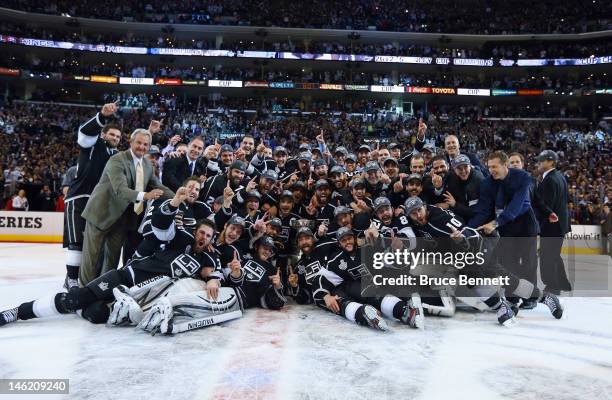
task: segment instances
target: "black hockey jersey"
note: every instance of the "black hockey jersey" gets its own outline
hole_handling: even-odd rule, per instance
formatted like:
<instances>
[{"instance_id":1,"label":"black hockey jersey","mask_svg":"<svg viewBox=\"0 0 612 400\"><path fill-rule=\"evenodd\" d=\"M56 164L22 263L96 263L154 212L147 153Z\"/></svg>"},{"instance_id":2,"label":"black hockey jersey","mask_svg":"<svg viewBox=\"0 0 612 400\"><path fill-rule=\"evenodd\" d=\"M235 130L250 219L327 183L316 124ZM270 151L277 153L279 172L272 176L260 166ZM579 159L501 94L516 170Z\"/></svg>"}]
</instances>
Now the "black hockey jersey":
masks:
<instances>
[{"instance_id":1,"label":"black hockey jersey","mask_svg":"<svg viewBox=\"0 0 612 400\"><path fill-rule=\"evenodd\" d=\"M460 217L456 216L452 211L442 209L432 205L426 205L428 216L428 223L422 226L411 222L416 236L435 241L437 250L455 250L459 248L464 248L478 246L481 236L476 230L467 226ZM450 237L454 229L460 231L467 240L460 243L454 243Z\"/></svg>"},{"instance_id":2,"label":"black hockey jersey","mask_svg":"<svg viewBox=\"0 0 612 400\"><path fill-rule=\"evenodd\" d=\"M269 277L276 273L276 269L269 263L256 258L245 261L241 263L241 275L238 279L228 273L224 275L226 285L234 288L240 299L244 308L259 306L263 308L280 309L286 300L282 294L282 287L279 291L273 287Z\"/></svg>"},{"instance_id":3,"label":"black hockey jersey","mask_svg":"<svg viewBox=\"0 0 612 400\"><path fill-rule=\"evenodd\" d=\"M312 281L313 299L318 304L324 304L323 298L328 294L332 293L335 287L340 286L344 281L353 282L360 281L363 279L371 279L371 274L366 265L361 261L361 252L357 250L351 253L341 250L330 258L326 264L326 268L322 268L318 276Z\"/></svg>"},{"instance_id":4,"label":"black hockey jersey","mask_svg":"<svg viewBox=\"0 0 612 400\"><path fill-rule=\"evenodd\" d=\"M298 275L298 287L293 287L287 284L285 293L289 296L293 297L298 304L309 304L313 303L312 290L312 282L317 279L320 272L325 266L325 260L321 259L315 247L315 249L312 254L302 256L295 266L292 266L293 272Z\"/></svg>"},{"instance_id":5,"label":"black hockey jersey","mask_svg":"<svg viewBox=\"0 0 612 400\"><path fill-rule=\"evenodd\" d=\"M118 151L113 148L109 148L104 140L100 136L101 130L105 123L105 117L99 113L79 127L78 136L77 140L80 150L77 162L77 169L76 176L70 186L66 197L66 201L78 197L89 197L100 179L105 166L109 158Z\"/></svg>"},{"instance_id":6,"label":"black hockey jersey","mask_svg":"<svg viewBox=\"0 0 612 400\"><path fill-rule=\"evenodd\" d=\"M177 209L170 205L171 199L158 199L148 205L145 216L139 230L143 236L143 239L137 248L134 257L138 258L142 258L150 256L163 245L174 239L176 235L185 236L186 241L193 240L193 232L198 220L208 218L212 219L217 224L221 223L221 228L224 222L222 213L213 214L209 206L203 202L197 201L192 205L185 203L181 203Z\"/></svg>"}]
</instances>

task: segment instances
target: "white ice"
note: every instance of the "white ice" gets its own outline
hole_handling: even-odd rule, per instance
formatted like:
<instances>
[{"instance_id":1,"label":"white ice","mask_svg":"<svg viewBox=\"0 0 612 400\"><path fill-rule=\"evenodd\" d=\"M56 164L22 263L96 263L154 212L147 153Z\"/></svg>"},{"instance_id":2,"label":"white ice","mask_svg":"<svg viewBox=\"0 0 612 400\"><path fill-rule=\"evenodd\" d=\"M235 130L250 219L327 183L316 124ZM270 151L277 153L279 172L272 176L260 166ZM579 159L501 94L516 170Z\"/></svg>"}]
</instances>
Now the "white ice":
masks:
<instances>
[{"instance_id":1,"label":"white ice","mask_svg":"<svg viewBox=\"0 0 612 400\"><path fill-rule=\"evenodd\" d=\"M419 332L390 321L393 332L383 333L359 326L314 307L291 305L281 312L249 309L243 319L173 337L153 336L128 328L112 328L92 324L74 315L19 322L0 328L0 378L70 378L70 399L397 399L506 399L527 400L612 399L612 298L565 298L567 318L555 320L543 304L531 311L520 311L518 325L511 329L500 327L491 313L460 312L452 319L427 317L425 329ZM59 291L65 274L63 251L59 245L31 244L0 244L0 310ZM0 396L0 400L38 398L30 395ZM593 263L610 263L604 256L591 256ZM63 398L58 395L40 395L42 399Z\"/></svg>"}]
</instances>

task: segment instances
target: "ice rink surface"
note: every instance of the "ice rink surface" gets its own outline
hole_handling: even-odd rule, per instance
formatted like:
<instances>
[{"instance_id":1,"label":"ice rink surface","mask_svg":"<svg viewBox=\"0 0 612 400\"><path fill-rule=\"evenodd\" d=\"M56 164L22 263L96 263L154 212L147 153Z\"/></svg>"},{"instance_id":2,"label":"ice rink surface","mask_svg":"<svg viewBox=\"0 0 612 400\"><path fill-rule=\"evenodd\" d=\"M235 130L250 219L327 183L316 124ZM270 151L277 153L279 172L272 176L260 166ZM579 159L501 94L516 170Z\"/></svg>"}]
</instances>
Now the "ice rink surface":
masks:
<instances>
[{"instance_id":1,"label":"ice rink surface","mask_svg":"<svg viewBox=\"0 0 612 400\"><path fill-rule=\"evenodd\" d=\"M612 298L564 298L567 318L555 320L544 305L518 314L519 324L510 329L498 326L494 314L461 311L452 319L427 317L425 329L420 332L390 321L393 332L384 333L361 327L314 307L291 305L281 312L252 309L242 319L172 337L154 336L129 328L113 328L91 324L75 315L19 322L0 328L0 378L70 378L70 395L12 396L0 395L0 399L64 398L77 399L294 399L505 399L528 400L612 399ZM60 245L40 244L0 244L0 310L61 290L65 272L63 251ZM604 256L590 256L592 264L610 264Z\"/></svg>"}]
</instances>

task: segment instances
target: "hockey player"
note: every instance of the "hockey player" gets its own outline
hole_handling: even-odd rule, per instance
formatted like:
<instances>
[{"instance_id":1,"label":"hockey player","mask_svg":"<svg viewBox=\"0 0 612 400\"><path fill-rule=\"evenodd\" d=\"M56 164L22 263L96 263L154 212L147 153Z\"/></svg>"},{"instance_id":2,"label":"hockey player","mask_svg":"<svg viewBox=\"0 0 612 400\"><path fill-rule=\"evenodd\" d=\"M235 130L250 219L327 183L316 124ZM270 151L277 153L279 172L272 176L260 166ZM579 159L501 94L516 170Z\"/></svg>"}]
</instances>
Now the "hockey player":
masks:
<instances>
[{"instance_id":1,"label":"hockey player","mask_svg":"<svg viewBox=\"0 0 612 400\"><path fill-rule=\"evenodd\" d=\"M279 199L278 218L280 219L281 223L280 231L276 239L278 243L278 250L277 265L284 271L289 257L294 253L295 243L295 229L292 227L296 221L300 219L300 216L293 211L294 203L292 191L283 191Z\"/></svg>"},{"instance_id":2,"label":"hockey player","mask_svg":"<svg viewBox=\"0 0 612 400\"><path fill-rule=\"evenodd\" d=\"M229 274L229 263L234 259L236 254L238 255L238 261L249 252L249 242L250 238L246 237L242 237L245 229L245 219L237 215L233 215L228 221L219 235L216 244L217 252L219 256L222 268L225 275Z\"/></svg>"},{"instance_id":3,"label":"hockey player","mask_svg":"<svg viewBox=\"0 0 612 400\"><path fill-rule=\"evenodd\" d=\"M215 230L214 224L208 220L202 220L196 226L193 237L189 238L184 235L175 235L165 249L157 252L151 257L130 263L127 267L117 270L112 270L97 278L82 288L74 287L67 293L63 292L44 298L22 304L17 307L5 311L0 314L0 326L19 320L25 320L63 314L67 314L82 310L82 316L94 323L102 323L107 321L110 313L107 304L114 299L112 290L120 285L130 287L161 275L176 278L198 277L207 281L207 289L211 295L217 292L220 285L221 270L218 258L212 247ZM173 219L178 209L168 216Z\"/></svg>"},{"instance_id":4,"label":"hockey player","mask_svg":"<svg viewBox=\"0 0 612 400\"><path fill-rule=\"evenodd\" d=\"M334 211L337 205L331 204L331 189L328 181L324 179L316 180L315 187L315 193L312 197L309 206L305 209L309 219L315 219L320 224L324 224L328 225L334 218Z\"/></svg>"},{"instance_id":5,"label":"hockey player","mask_svg":"<svg viewBox=\"0 0 612 400\"><path fill-rule=\"evenodd\" d=\"M370 161L365 165L364 171L366 174L366 191L374 198L381 196L386 195L387 189L390 182L389 177L385 175L384 181L378 161Z\"/></svg>"},{"instance_id":6,"label":"hockey player","mask_svg":"<svg viewBox=\"0 0 612 400\"><path fill-rule=\"evenodd\" d=\"M208 205L198 200L201 184L198 177L194 176L185 180L173 199L157 199L149 208L141 226L143 239L135 251L133 259L141 259L153 255L161 245L168 242L166 233L168 229L167 213L178 209L174 219L174 226L178 235L192 235L198 220L207 218L216 223L217 228L224 225L226 219L225 216L232 211L227 208L228 200L224 199L224 205L218 213L213 213Z\"/></svg>"},{"instance_id":7,"label":"hockey player","mask_svg":"<svg viewBox=\"0 0 612 400\"><path fill-rule=\"evenodd\" d=\"M207 204L212 205L215 198L223 194L223 192L229 181L231 189L236 193L246 185L245 178L245 174L247 167L245 163L239 160L235 160L231 165L226 174L221 174L210 177L207 179L200 193L199 199Z\"/></svg>"},{"instance_id":8,"label":"hockey player","mask_svg":"<svg viewBox=\"0 0 612 400\"><path fill-rule=\"evenodd\" d=\"M332 201L334 204L338 204L338 201L343 202L343 199L348 197L350 193L348 186L347 176L345 168L342 166L337 165L332 167L329 175L329 180L333 183Z\"/></svg>"},{"instance_id":9,"label":"hockey player","mask_svg":"<svg viewBox=\"0 0 612 400\"><path fill-rule=\"evenodd\" d=\"M394 296L389 295L382 297L363 297L361 289L371 278L371 274L361 259L361 255L357 248L355 235L351 229L344 227L337 230L337 238L340 251L329 259L325 268L321 269L318 276L312 280L314 302L319 306L340 315L360 325L370 326L384 331L388 330L388 326L376 308L381 308L383 316L398 320L414 328L423 328L423 316L419 297L414 297L406 302Z\"/></svg>"},{"instance_id":10,"label":"hockey player","mask_svg":"<svg viewBox=\"0 0 612 400\"><path fill-rule=\"evenodd\" d=\"M77 162L77 171L75 179L71 184L65 198L63 244L66 249L66 265L67 273L64 284L65 289L78 286L78 278L81 261L85 221L81 216L87 202L94 188L99 181L107 161L115 153L121 137L121 130L119 126L111 123L107 123L108 119L117 111L117 103L109 103L104 105L99 113L79 127L77 142L80 150Z\"/></svg>"},{"instance_id":11,"label":"hockey player","mask_svg":"<svg viewBox=\"0 0 612 400\"><path fill-rule=\"evenodd\" d=\"M300 227L296 235L297 237L297 247L301 253L301 257L294 266L288 265L287 283L285 293L289 296L293 297L298 304L309 304L313 303L312 290L312 285L313 279L316 279L321 269L326 267L326 256L321 253L316 245L317 241L315 236L309 227Z\"/></svg>"},{"instance_id":12,"label":"hockey player","mask_svg":"<svg viewBox=\"0 0 612 400\"><path fill-rule=\"evenodd\" d=\"M225 281L228 286L234 288L238 294L243 309L256 306L260 306L265 308L278 310L284 306L286 299L282 294L283 288L280 275L280 269L273 266L270 262L276 250L273 240L268 236L263 236L255 242L253 255L251 259L241 262L238 259L238 253L235 251L234 258L228 265L228 268L224 269Z\"/></svg>"},{"instance_id":13,"label":"hockey player","mask_svg":"<svg viewBox=\"0 0 612 400\"><path fill-rule=\"evenodd\" d=\"M356 162L357 158L355 154L350 153L346 156L345 161L345 166L346 170L347 178L351 179L352 178L359 173L355 170L357 170L357 164Z\"/></svg>"},{"instance_id":14,"label":"hockey player","mask_svg":"<svg viewBox=\"0 0 612 400\"><path fill-rule=\"evenodd\" d=\"M371 198L367 196L367 188L365 180L361 178L354 178L350 183L351 193L349 198L345 199L345 204L348 204L354 210L355 214L365 213L369 216L372 211L372 202Z\"/></svg>"},{"instance_id":15,"label":"hockey player","mask_svg":"<svg viewBox=\"0 0 612 400\"><path fill-rule=\"evenodd\" d=\"M407 239L409 246L409 250L416 248L416 236L410 224L409 218L403 215L397 217L393 215L393 209L390 200L385 197L379 197L374 200L373 205L375 218L372 219L372 227L376 229L383 237L390 238ZM366 235L372 232L370 231L366 231Z\"/></svg>"}]
</instances>

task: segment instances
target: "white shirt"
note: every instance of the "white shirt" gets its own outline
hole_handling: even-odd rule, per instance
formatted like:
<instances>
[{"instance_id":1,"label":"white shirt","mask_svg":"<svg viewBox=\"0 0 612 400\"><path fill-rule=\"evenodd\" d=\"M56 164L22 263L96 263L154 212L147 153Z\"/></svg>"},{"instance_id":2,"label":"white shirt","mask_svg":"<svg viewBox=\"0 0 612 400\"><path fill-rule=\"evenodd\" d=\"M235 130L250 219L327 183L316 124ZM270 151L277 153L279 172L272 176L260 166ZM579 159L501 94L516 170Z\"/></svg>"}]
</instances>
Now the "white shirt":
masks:
<instances>
[{"instance_id":1,"label":"white shirt","mask_svg":"<svg viewBox=\"0 0 612 400\"><path fill-rule=\"evenodd\" d=\"M132 150L130 148L130 152L133 159L134 166L136 171L138 170L138 165L142 163L143 162L143 158L140 158L136 157ZM145 192L139 192L137 196L137 202L142 202L144 199Z\"/></svg>"},{"instance_id":2,"label":"white shirt","mask_svg":"<svg viewBox=\"0 0 612 400\"><path fill-rule=\"evenodd\" d=\"M12 201L12 205L14 209L22 209L28 212L29 206L27 198L22 198L19 196L15 196Z\"/></svg>"},{"instance_id":3,"label":"white shirt","mask_svg":"<svg viewBox=\"0 0 612 400\"><path fill-rule=\"evenodd\" d=\"M190 170L189 172L191 176L192 175L193 175L195 168L195 164L197 160L191 160L188 155L187 157L188 165ZM192 166L192 162L193 164L193 169Z\"/></svg>"},{"instance_id":4,"label":"white shirt","mask_svg":"<svg viewBox=\"0 0 612 400\"><path fill-rule=\"evenodd\" d=\"M554 170L556 168L552 168L548 170L543 173L542 180L544 180L548 173Z\"/></svg>"}]
</instances>

